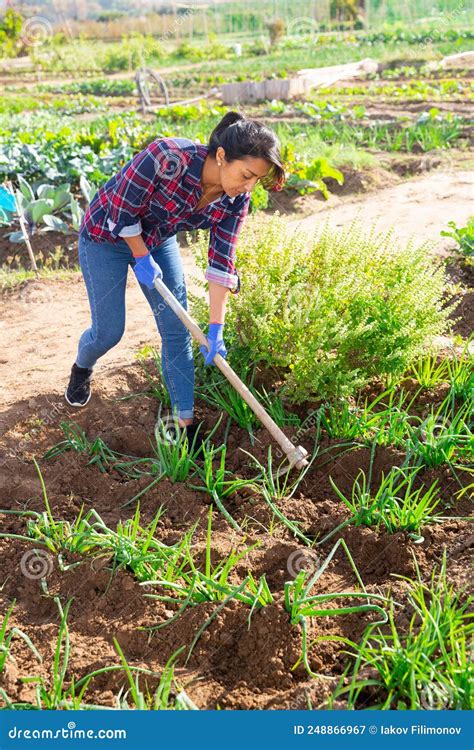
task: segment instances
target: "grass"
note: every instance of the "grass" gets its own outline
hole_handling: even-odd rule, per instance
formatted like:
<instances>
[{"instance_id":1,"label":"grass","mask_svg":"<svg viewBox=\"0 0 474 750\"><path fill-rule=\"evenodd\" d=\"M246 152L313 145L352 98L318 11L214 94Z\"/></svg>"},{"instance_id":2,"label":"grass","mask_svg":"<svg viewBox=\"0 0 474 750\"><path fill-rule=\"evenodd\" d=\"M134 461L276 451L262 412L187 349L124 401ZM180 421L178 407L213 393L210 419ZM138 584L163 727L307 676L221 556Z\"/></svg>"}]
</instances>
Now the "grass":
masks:
<instances>
[{"instance_id":1,"label":"grass","mask_svg":"<svg viewBox=\"0 0 474 750\"><path fill-rule=\"evenodd\" d=\"M308 546L313 546L313 541L304 534L299 527L299 523L291 520L284 514L276 504L276 500L289 499L294 494L305 475L311 466L312 461L300 472L296 479L290 480L292 470L286 467L286 471L280 467L279 471L273 472L273 460L271 447L269 447L266 467L253 456L246 451L252 461L260 470L259 476L253 481L252 485L256 492L260 494L275 516L280 522L285 527L297 538ZM287 464L285 459L282 464Z\"/></svg>"},{"instance_id":2,"label":"grass","mask_svg":"<svg viewBox=\"0 0 474 750\"><path fill-rule=\"evenodd\" d=\"M366 398L359 399L354 404L347 400L338 400L334 402L324 402L317 411L317 419L325 433L331 438L337 440L356 440L365 446L374 444L388 446L403 446L408 435L411 419L410 410L416 399L417 393L412 396L402 389L398 392L395 387L391 387L380 394L370 401Z\"/></svg>"},{"instance_id":3,"label":"grass","mask_svg":"<svg viewBox=\"0 0 474 750\"><path fill-rule=\"evenodd\" d=\"M199 710L183 689L176 690L175 662L184 647L177 650L170 658L166 664L160 677L159 682L153 693L143 691L140 685L140 672L136 672L134 677L132 669L129 665L117 639L114 637L114 643L129 684L129 690L125 693L121 692L117 699L117 709L122 710L127 710L132 708L136 710ZM154 673L147 671L150 675Z\"/></svg>"},{"instance_id":4,"label":"grass","mask_svg":"<svg viewBox=\"0 0 474 750\"><path fill-rule=\"evenodd\" d=\"M367 593L351 554L344 540L340 538L336 543L329 554L315 572L311 576L306 570L301 570L294 580L285 583L284 590L284 597L285 607L290 616L290 622L294 625L301 624L302 632L302 649L300 657L293 667L294 670L302 661L309 676L315 678L323 676L312 671L309 661L309 653L311 646L308 642L309 625L308 618L315 617L326 617L357 613L373 612L382 616L376 623L386 623L388 618L384 609L378 604L374 604L371 600L378 602L388 602L386 598L380 595ZM333 592L325 594L311 595L311 590L327 568L340 546L343 550L355 575L361 591L341 592ZM338 607L332 606L328 608L319 606L326 602L347 598L351 600L362 599L367 603Z\"/></svg>"},{"instance_id":5,"label":"grass","mask_svg":"<svg viewBox=\"0 0 474 750\"><path fill-rule=\"evenodd\" d=\"M457 591L447 578L446 555L444 551L441 565L433 571L429 580L424 583L415 558L416 580L398 576L409 582L408 605L411 615L408 627L398 624L392 607L389 612L388 628L371 627L358 644L353 643L352 662L345 670L328 706L336 699L344 699L349 710L364 707L368 699L371 708L385 710L396 709L420 710L461 709L468 710L473 708L472 688L474 673L472 658L472 643L474 635L474 623L471 609L473 600L462 591Z\"/></svg>"},{"instance_id":6,"label":"grass","mask_svg":"<svg viewBox=\"0 0 474 750\"><path fill-rule=\"evenodd\" d=\"M162 543L155 536L156 529L164 511L160 507L151 522L143 527L140 518L140 509L138 504L134 515L125 521L118 523L115 531L107 526L94 508L83 515L83 508L73 522L49 518L49 512L44 513L13 511L1 511L5 513L15 513L27 519L27 535L1 534L1 538L10 538L39 543L58 557L58 561L63 570L81 564L81 560L64 566L62 559L62 553L73 553L89 559L104 558L109 562L112 574L123 568L130 569L139 580L147 580L160 573L167 576L169 569L178 574L183 552L186 549L193 532L193 528L175 545L170 546Z\"/></svg>"},{"instance_id":7,"label":"grass","mask_svg":"<svg viewBox=\"0 0 474 750\"><path fill-rule=\"evenodd\" d=\"M176 659L185 647L180 648L170 657L161 674L139 667L129 665L117 639L113 639L121 664L99 669L85 675L77 681L70 677L72 649L69 629L67 621L72 599L63 607L58 597L53 598L59 612L60 621L54 649L54 654L50 673L47 678L35 675L20 676L21 683L34 686L35 699L33 703L17 703L11 700L4 689L0 689L0 698L7 709L26 710L91 710L105 708L85 701L86 692L94 678L112 672L123 672L129 686L128 690L121 689L115 699L115 709L160 710L193 710L198 709L177 681L174 672ZM9 632L4 646L10 646L14 634L21 637L40 663L44 661L36 648L25 634L15 628ZM152 694L147 688L145 693L140 685L139 678L144 675L149 676L159 683ZM0 632L0 648L6 631L6 624L13 608L12 604ZM3 667L0 659L0 674ZM12 658L6 649L5 654ZM0 649L0 657L4 655Z\"/></svg>"},{"instance_id":8,"label":"grass","mask_svg":"<svg viewBox=\"0 0 474 750\"><path fill-rule=\"evenodd\" d=\"M197 604L205 602L221 601L233 595L239 600L251 605L255 602L253 596L230 582L231 573L238 563L259 544L252 545L239 552L234 549L217 563L212 564L212 515L213 509L211 504L208 513L208 517L206 537L206 544L204 552L204 571L196 565L191 543L192 537L188 535L186 544L182 547L182 554L179 567L174 570L169 570L166 578L157 578L147 581L147 585L156 585L170 591L171 595L150 594L146 595L167 602L185 601L180 613L190 604ZM156 630L172 622L168 621L152 629Z\"/></svg>"},{"instance_id":9,"label":"grass","mask_svg":"<svg viewBox=\"0 0 474 750\"><path fill-rule=\"evenodd\" d=\"M241 531L240 527L232 517L223 504L223 500L227 497L232 495L240 489L249 485L248 480L236 478L225 466L227 449L225 444L217 449L211 445L203 445L202 459L196 466L196 473L205 486L192 485L190 487L199 491L204 491L208 494L229 523L236 531Z\"/></svg>"},{"instance_id":10,"label":"grass","mask_svg":"<svg viewBox=\"0 0 474 750\"><path fill-rule=\"evenodd\" d=\"M33 270L23 269L11 269L4 265L0 267L0 293L25 288L27 283L39 279L64 281L68 281L77 277L77 273L80 272L79 266L75 266L70 268L54 268L42 267L39 272L39 277Z\"/></svg>"},{"instance_id":11,"label":"grass","mask_svg":"<svg viewBox=\"0 0 474 750\"><path fill-rule=\"evenodd\" d=\"M449 396L438 407L432 406L427 416L418 427L411 429L411 433L406 443L407 454L406 461L420 466L435 467L446 465L453 466L455 461L465 458L472 458L474 445L474 435L472 431L472 423L473 403L471 398L453 413L450 409L452 402Z\"/></svg>"},{"instance_id":12,"label":"grass","mask_svg":"<svg viewBox=\"0 0 474 750\"><path fill-rule=\"evenodd\" d=\"M58 608L60 617L60 623L54 653L51 680L49 685L43 678L33 677L27 677L22 680L25 684L33 683L36 685L35 690L37 707L48 710L58 710L62 705L67 692L65 687L66 677L69 664L71 645L67 619L72 600L69 600L63 609L59 597L55 597L55 602Z\"/></svg>"},{"instance_id":13,"label":"grass","mask_svg":"<svg viewBox=\"0 0 474 750\"><path fill-rule=\"evenodd\" d=\"M412 365L408 375L415 378L421 388L430 389L435 388L444 383L450 383L450 391L454 398L465 400L470 397L474 398L474 356L471 351L473 337L472 335L460 352L454 351L452 356L443 358L436 354L430 354L422 358Z\"/></svg>"},{"instance_id":14,"label":"grass","mask_svg":"<svg viewBox=\"0 0 474 750\"><path fill-rule=\"evenodd\" d=\"M204 384L199 387L198 392L200 397L211 406L217 409L225 411L232 419L236 424L246 430L249 434L252 444L254 441L254 429L258 422L257 418L251 409L234 388L226 379L221 379L218 384L214 382L208 385Z\"/></svg>"},{"instance_id":15,"label":"grass","mask_svg":"<svg viewBox=\"0 0 474 750\"><path fill-rule=\"evenodd\" d=\"M155 444L153 448L157 458L158 463L163 474L169 478L173 483L178 482L184 482L195 470L195 465L192 457L194 448L197 440L197 434L191 446L188 443L185 430L180 430L176 441L172 442L168 436L166 424L158 421L155 427Z\"/></svg>"},{"instance_id":16,"label":"grass","mask_svg":"<svg viewBox=\"0 0 474 750\"><path fill-rule=\"evenodd\" d=\"M129 664L117 638L114 642L120 663L91 672L76 682L68 679L71 648L67 619L71 601L64 606L57 600L60 617L51 673L47 678L29 675L23 681L35 686L35 700L30 704L13 703L2 689L0 697L7 708L100 708L87 702L87 692L96 676L113 671L123 674L126 682L114 699L117 708L188 710L197 708L177 684L174 670L175 658L186 649L186 664L203 633L233 599L248 611L248 628L255 613L276 601L265 575L255 578L250 569L242 579L239 569L256 545L241 548L244 538L223 558L215 560L215 539L212 526L214 500L218 497L221 511L236 531L243 534L222 502L246 485L262 496L279 522L306 545L314 548L314 541L305 536L298 523L287 518L277 504L294 497L312 464L297 476L274 471L271 448L266 465L252 458L260 473L252 480L239 479L226 470L226 446L205 445L203 462L192 467L213 503L208 512L204 549L196 546L197 523L172 546L161 543L158 528L164 511L160 507L150 522L143 524L138 503L132 518L119 521L115 531L108 527L94 508L68 521L54 518L42 475L37 465L45 507L44 511L4 511L25 517L27 532L24 536L7 533L0 536L40 544L57 557L63 571L65 552L91 559L100 557L107 560L112 576L127 569L147 591L144 595L177 607L170 618L146 629L150 636L177 621L189 607L209 606L191 642L174 654L160 675ZM319 641L327 639L347 645L353 658L331 700L346 699L350 708L358 708L368 693L375 696L370 705L385 708L465 708L472 699L469 693L469 645L473 633L467 619L467 605L446 581L446 559L439 576L433 577L428 586L416 581L409 595L409 608L413 614L407 634L400 632L394 607L398 605L382 594L367 591L346 543L340 537L324 560L316 559L316 570L300 572L284 585L284 605L292 625L302 628L301 653L293 669L303 664L310 678L334 678L314 671L311 665L311 651ZM422 466L394 467L373 492L370 488L371 471L359 474L350 497L341 493L333 482L334 491L353 514L348 522L385 528L392 532L403 529L419 539L424 524L444 520L435 513L440 500L436 482L426 487L419 483ZM311 461L331 455L331 447L320 449L324 430L340 440L349 430L351 439L341 446L349 450L387 421L384 412L411 413L412 397L393 388L370 402L360 401L356 408L326 404L315 413L315 447ZM99 439L91 441L76 425L63 424L65 439L48 452L50 458L59 458L65 450L75 450L87 456L89 463L103 473L118 467L126 479L142 477L155 459L138 459L112 451ZM312 618L337 618L355 614L377 619L369 622L359 645L339 635L311 637ZM357 582L356 589L314 593L314 588L339 550L346 555ZM11 653L14 637L22 638L39 661L41 657L24 633L7 628L12 606L0 630L0 673ZM445 399L442 414L448 414L452 400ZM341 526L318 543L324 544ZM373 440L372 459L379 442ZM427 382L434 377L423 370ZM460 412L467 419L466 404ZM81 559L69 565L83 564Z\"/></svg>"},{"instance_id":17,"label":"grass","mask_svg":"<svg viewBox=\"0 0 474 750\"><path fill-rule=\"evenodd\" d=\"M384 527L390 534L406 530L416 540L424 541L421 533L423 526L429 523L438 522L442 519L434 514L441 500L437 480L428 487L416 487L419 469L402 469L394 466L386 476L382 476L381 482L376 490L371 490L370 483L362 469L354 482L350 497L340 491L330 476L330 482L336 494L351 511L351 517L335 529L319 543L323 543L346 525L369 526L376 528Z\"/></svg>"},{"instance_id":18,"label":"grass","mask_svg":"<svg viewBox=\"0 0 474 750\"><path fill-rule=\"evenodd\" d=\"M123 504L126 506L138 501L143 495L157 484L165 476L167 471L176 470L176 462L173 463L173 457L162 451L163 464L156 458L139 458L111 450L99 436L91 441L86 435L83 429L73 422L61 422L60 426L65 436L65 440L61 441L48 450L43 457L47 460L54 459L71 450L89 457L88 466L96 466L101 473L116 471L128 480L139 479L144 476L149 476L153 477L150 483Z\"/></svg>"},{"instance_id":19,"label":"grass","mask_svg":"<svg viewBox=\"0 0 474 750\"><path fill-rule=\"evenodd\" d=\"M407 81L391 83L380 81L372 82L367 85L341 86L336 89L332 88L325 89L320 95L344 97L363 97L366 102L373 97L407 101L429 101L438 100L443 101L461 98L472 99L472 86L466 81L457 79L446 79L438 81L418 80L419 73L412 71Z\"/></svg>"},{"instance_id":20,"label":"grass","mask_svg":"<svg viewBox=\"0 0 474 750\"><path fill-rule=\"evenodd\" d=\"M357 156L358 151L367 148L392 152L412 152L415 147L423 152L450 147L460 138L463 126L462 118L434 119L425 122L417 122L406 124L382 124L375 122L367 124L352 124L337 120L319 122L317 132L307 134L299 123L280 123L275 129L283 143L293 143L296 149L303 154L311 153L318 156L338 156L337 161L340 165L342 152L346 158L342 163L350 163L355 167L373 166L374 161L361 155ZM350 148L345 153L340 151L343 147ZM332 145L335 151L331 151L328 145ZM347 161L351 153L353 158Z\"/></svg>"},{"instance_id":21,"label":"grass","mask_svg":"<svg viewBox=\"0 0 474 750\"><path fill-rule=\"evenodd\" d=\"M12 652L14 639L18 639L24 642L40 664L42 662L42 658L29 637L26 633L17 627L9 625L15 606L17 600L13 600L3 618L0 628L0 677L4 671L8 661L15 661Z\"/></svg>"},{"instance_id":22,"label":"grass","mask_svg":"<svg viewBox=\"0 0 474 750\"><path fill-rule=\"evenodd\" d=\"M145 475L153 475L162 474L160 465L154 458L140 458L112 450L107 445L100 437L90 440L80 426L73 422L61 422L59 425L66 438L52 447L43 456L47 460L56 458L69 450L73 450L80 454L84 454L89 457L88 466L96 466L102 474L113 470L129 479L138 479Z\"/></svg>"},{"instance_id":23,"label":"grass","mask_svg":"<svg viewBox=\"0 0 474 750\"><path fill-rule=\"evenodd\" d=\"M255 388L253 390L256 397L274 421L280 428L284 429L289 426L299 427L301 423L300 417L287 409L284 400L284 388L276 391L267 392L266 388L263 385L259 390Z\"/></svg>"},{"instance_id":24,"label":"grass","mask_svg":"<svg viewBox=\"0 0 474 750\"><path fill-rule=\"evenodd\" d=\"M196 566L190 544L188 544L183 557L183 564L177 576L147 581L147 587L151 585L160 587L170 592L169 594L145 594L149 598L156 599L169 603L180 603L179 609L171 618L160 624L145 628L152 634L176 621L188 607L212 602L218 605L198 630L187 653L186 663L189 659L199 639L204 631L218 615L230 600L235 600L245 605L249 610L248 621L249 627L254 610L272 603L273 598L264 575L257 581L250 572L239 584L232 583L230 579L235 566L256 547L258 543L238 552L234 549L224 558L217 563L212 564L212 505L209 509L204 560L204 571Z\"/></svg>"},{"instance_id":25,"label":"grass","mask_svg":"<svg viewBox=\"0 0 474 750\"><path fill-rule=\"evenodd\" d=\"M82 508L74 522L54 519L51 509L43 477L35 461L41 484L45 506L45 512L2 510L2 513L17 515L26 519L27 534L0 533L0 538L11 539L39 543L58 557L58 563L63 571L70 567L62 562L62 552L75 553L91 559L105 557L110 563L113 576L121 567L131 570L139 581L148 581L160 575L169 580L174 580L180 576L182 570L188 563L188 554L191 542L196 526L192 527L175 545L166 545L154 536L164 510L160 507L151 522L146 526L142 526L140 518L140 508L138 503L132 518L118 522L116 532L107 526L95 509L91 509L84 516ZM70 566L81 564L81 560Z\"/></svg>"}]
</instances>

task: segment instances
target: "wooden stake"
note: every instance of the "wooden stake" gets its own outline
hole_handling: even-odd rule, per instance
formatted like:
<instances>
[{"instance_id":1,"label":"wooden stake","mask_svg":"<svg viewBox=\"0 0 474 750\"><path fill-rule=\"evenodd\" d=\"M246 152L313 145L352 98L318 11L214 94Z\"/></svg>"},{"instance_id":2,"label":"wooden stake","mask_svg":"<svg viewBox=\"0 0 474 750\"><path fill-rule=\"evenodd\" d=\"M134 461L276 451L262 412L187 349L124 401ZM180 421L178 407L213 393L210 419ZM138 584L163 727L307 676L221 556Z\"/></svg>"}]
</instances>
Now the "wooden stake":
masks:
<instances>
[{"instance_id":1,"label":"wooden stake","mask_svg":"<svg viewBox=\"0 0 474 750\"><path fill-rule=\"evenodd\" d=\"M7 188L13 196L15 203L15 207L19 217L20 225L23 236L26 244L30 259L32 267L37 277L39 276L39 273L33 252L28 233L26 222L24 216L12 185L11 181L8 181L5 183Z\"/></svg>"}]
</instances>

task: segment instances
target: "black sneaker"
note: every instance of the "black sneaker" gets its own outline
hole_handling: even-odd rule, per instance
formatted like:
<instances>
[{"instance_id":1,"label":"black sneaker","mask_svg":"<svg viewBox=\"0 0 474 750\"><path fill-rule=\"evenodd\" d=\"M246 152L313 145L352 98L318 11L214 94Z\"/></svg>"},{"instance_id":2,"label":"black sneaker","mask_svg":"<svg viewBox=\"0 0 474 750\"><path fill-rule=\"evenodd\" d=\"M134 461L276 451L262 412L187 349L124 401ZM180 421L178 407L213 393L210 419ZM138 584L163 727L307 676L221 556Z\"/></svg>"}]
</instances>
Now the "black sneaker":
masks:
<instances>
[{"instance_id":1,"label":"black sneaker","mask_svg":"<svg viewBox=\"0 0 474 750\"><path fill-rule=\"evenodd\" d=\"M203 454L204 432L203 423L194 423L186 426L186 432L188 443L189 451L193 456L195 458L202 458Z\"/></svg>"},{"instance_id":2,"label":"black sneaker","mask_svg":"<svg viewBox=\"0 0 474 750\"><path fill-rule=\"evenodd\" d=\"M70 380L68 386L65 392L65 399L70 406L79 407L83 407L89 402L91 395L91 390L90 381L92 373L92 369L84 368L80 368L75 364L72 366Z\"/></svg>"},{"instance_id":3,"label":"black sneaker","mask_svg":"<svg viewBox=\"0 0 474 750\"><path fill-rule=\"evenodd\" d=\"M183 434L184 427L180 426L177 421L169 417L163 418L159 416L155 428L155 434L167 442L177 444L180 440ZM200 458L202 455L202 450L204 439L202 423L195 423L190 425L186 425L186 435L188 443L188 449L193 458Z\"/></svg>"}]
</instances>

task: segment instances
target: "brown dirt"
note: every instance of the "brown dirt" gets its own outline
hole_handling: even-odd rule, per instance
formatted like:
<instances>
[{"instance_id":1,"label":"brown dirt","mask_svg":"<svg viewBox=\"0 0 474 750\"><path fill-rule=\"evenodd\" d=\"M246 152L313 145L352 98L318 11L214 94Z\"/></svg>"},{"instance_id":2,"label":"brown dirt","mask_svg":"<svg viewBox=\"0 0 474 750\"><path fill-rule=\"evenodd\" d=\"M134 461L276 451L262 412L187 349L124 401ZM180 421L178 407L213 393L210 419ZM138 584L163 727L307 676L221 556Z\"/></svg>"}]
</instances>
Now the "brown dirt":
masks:
<instances>
[{"instance_id":1,"label":"brown dirt","mask_svg":"<svg viewBox=\"0 0 474 750\"><path fill-rule=\"evenodd\" d=\"M454 312L455 317L459 318L454 327L454 331L465 338L468 338L474 330L474 291L470 291L463 295L460 299L459 305Z\"/></svg>"},{"instance_id":2,"label":"brown dirt","mask_svg":"<svg viewBox=\"0 0 474 750\"><path fill-rule=\"evenodd\" d=\"M113 571L107 558L91 560L66 554L64 562L81 564L62 572L55 556L46 575L46 589L24 573L24 555L35 545L17 540L0 539L0 614L16 598L12 623L28 634L44 658L40 665L20 640L15 642L13 652L17 662L9 662L0 684L13 700L33 701L35 688L20 678L33 673L49 683L58 628L58 612L54 596L64 604L73 598L68 620L72 652L66 680L77 680L94 669L119 662L112 640L116 637L130 664L161 672L169 657L181 646L187 647L178 661L177 674L192 700L202 709L276 709L305 708L308 694L314 706L322 704L341 673L346 659L342 644L322 639L310 653L311 668L323 677L311 680L302 665L292 671L301 651L300 628L291 624L282 599L283 584L312 559L325 559L338 535L311 554L281 524L272 525L271 512L261 498L249 489L225 501L226 508L246 531L245 537L232 530L220 512L213 512L213 564L234 550L254 546L233 570L231 581L239 584L250 569L255 578L265 574L275 602L255 612L248 627L249 608L232 600L221 609L198 641L186 665L184 659L197 631L219 606L212 602L188 608L175 623L155 632L149 639L146 629L164 623L178 608L151 598L126 567ZM82 455L69 452L49 461L40 456L61 438L60 421L74 419L92 439L99 436L116 451L139 456L151 455L150 442L158 403L146 395L128 400L116 400L147 388L141 368L137 365L111 375L106 390L99 385L87 409L79 412L63 407L56 392L17 401L3 415L0 509L43 512L44 502L32 457L38 458L54 518L74 521L81 508L94 508L110 529L132 517L137 504L128 502L147 484L147 480L128 480L112 469L103 474ZM449 559L449 578L458 587L469 585L469 552L474 540L470 523L453 519L425 528L423 544L415 544L407 534L348 526L341 532L369 591L380 593L396 590L398 600L403 602L404 588L395 575L415 576L414 556L427 579L446 548ZM359 469L368 470L370 452L364 448L342 454L336 443L328 464L316 463L292 499L280 502L280 508L308 534L320 538L349 516L346 508L330 487L329 475L342 491L348 492ZM193 544L196 564L203 564L209 502L204 493L164 480L143 495L140 504L142 526L152 521L160 505L164 508L155 536L170 545L197 523ZM370 613L363 616L316 617L311 621L310 638L340 635L357 641L371 618ZM340 549L315 587L314 593L349 591L356 585L354 573ZM123 674L113 673L94 679L87 693L87 701L110 706L124 683ZM247 435L235 427L230 458L245 476L253 472L240 447L250 448ZM449 470L426 471L422 481L439 480L447 506L457 485ZM397 451L380 448L376 454L373 469L374 482L401 458ZM1 533L26 534L25 519L0 512ZM210 427L218 416L199 403L198 412ZM267 442L263 431L257 431L256 454L263 457ZM467 497L459 506L447 510L445 515L464 514L470 509ZM156 677L146 678L150 690L157 684ZM311 449L310 432L302 442Z\"/></svg>"},{"instance_id":3,"label":"brown dirt","mask_svg":"<svg viewBox=\"0 0 474 750\"><path fill-rule=\"evenodd\" d=\"M39 232L33 235L31 239L35 257L38 267L55 256L59 257L54 267L70 268L78 264L77 241L77 235L70 234L66 235L59 232L51 232L43 233ZM29 256L25 243L13 243L8 239L10 231L0 233L0 265L5 265L12 269L19 268L30 268ZM20 227L14 227L16 231Z\"/></svg>"}]
</instances>

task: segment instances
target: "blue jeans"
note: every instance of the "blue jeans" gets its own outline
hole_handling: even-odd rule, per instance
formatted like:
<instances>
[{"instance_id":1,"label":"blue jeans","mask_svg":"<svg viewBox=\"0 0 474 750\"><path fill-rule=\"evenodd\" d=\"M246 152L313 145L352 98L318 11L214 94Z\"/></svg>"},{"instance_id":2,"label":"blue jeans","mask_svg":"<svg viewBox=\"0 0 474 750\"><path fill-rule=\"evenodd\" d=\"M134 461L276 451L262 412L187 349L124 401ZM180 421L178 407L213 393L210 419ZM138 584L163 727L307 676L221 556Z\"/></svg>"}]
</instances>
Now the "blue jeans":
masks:
<instances>
[{"instance_id":1,"label":"blue jeans","mask_svg":"<svg viewBox=\"0 0 474 750\"><path fill-rule=\"evenodd\" d=\"M81 234L79 240L79 260L88 293L92 320L91 327L84 331L80 339L76 363L79 367L92 368L97 360L121 340L125 326L125 297L128 269L133 263L133 256L126 242L120 239L115 243L93 241ZM173 413L184 419L192 418L194 406L194 366L190 333L156 290L140 285L153 313L162 341L162 367L164 380L170 396ZM151 249L152 256L162 269L164 282L186 310L187 304L185 280L176 235Z\"/></svg>"}]
</instances>

